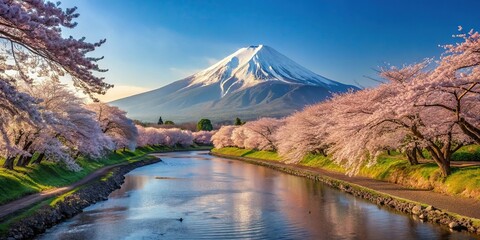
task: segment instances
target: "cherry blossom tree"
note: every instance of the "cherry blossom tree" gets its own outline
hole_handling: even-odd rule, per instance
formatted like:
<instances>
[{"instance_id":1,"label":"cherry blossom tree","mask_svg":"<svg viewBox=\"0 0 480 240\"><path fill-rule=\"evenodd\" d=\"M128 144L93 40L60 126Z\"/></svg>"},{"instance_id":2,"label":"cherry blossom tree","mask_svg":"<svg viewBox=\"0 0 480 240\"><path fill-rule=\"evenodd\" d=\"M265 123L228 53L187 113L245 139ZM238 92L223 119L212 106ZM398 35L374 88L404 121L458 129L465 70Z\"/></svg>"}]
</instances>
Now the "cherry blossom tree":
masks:
<instances>
[{"instance_id":1,"label":"cherry blossom tree","mask_svg":"<svg viewBox=\"0 0 480 240\"><path fill-rule=\"evenodd\" d=\"M193 132L192 134L193 138L193 142L200 145L211 145L212 143L212 137L215 132L216 131L199 131L197 132Z\"/></svg>"},{"instance_id":2,"label":"cherry blossom tree","mask_svg":"<svg viewBox=\"0 0 480 240\"><path fill-rule=\"evenodd\" d=\"M271 118L261 118L254 121L250 121L240 127L245 129L244 133L245 137L244 146L248 149L252 149L272 151L276 151L277 149L275 138L275 134L278 128L282 125L284 121L279 119Z\"/></svg>"},{"instance_id":3,"label":"cherry blossom tree","mask_svg":"<svg viewBox=\"0 0 480 240\"><path fill-rule=\"evenodd\" d=\"M150 135L148 131L148 128L146 128L140 125L136 125L137 130L138 134L137 141L137 146L142 147L150 145Z\"/></svg>"},{"instance_id":4,"label":"cherry blossom tree","mask_svg":"<svg viewBox=\"0 0 480 240\"><path fill-rule=\"evenodd\" d=\"M103 132L100 124L96 119L95 113L87 109L70 106L67 112L69 117L68 119L72 124L67 127L70 131L65 131L64 138L69 140L66 143L70 148L75 158L81 155L94 159L102 157L107 153L115 149L116 146L109 135Z\"/></svg>"},{"instance_id":5,"label":"cherry blossom tree","mask_svg":"<svg viewBox=\"0 0 480 240\"><path fill-rule=\"evenodd\" d=\"M153 146L157 145L162 146L160 145L166 146L168 141L168 137L164 131L153 127L147 127L144 132L145 136L143 136L143 141L141 138L140 142L142 145L140 146ZM140 135L139 138L140 139Z\"/></svg>"},{"instance_id":6,"label":"cherry blossom tree","mask_svg":"<svg viewBox=\"0 0 480 240\"><path fill-rule=\"evenodd\" d=\"M330 99L322 103L307 107L302 111L297 112L286 118L284 123L276 132L275 139L279 155L283 157L288 163L296 163L302 160L308 153L326 155L326 153L328 146L326 139L329 132L328 128L337 123L335 120L331 118L333 103Z\"/></svg>"},{"instance_id":7,"label":"cherry blossom tree","mask_svg":"<svg viewBox=\"0 0 480 240\"><path fill-rule=\"evenodd\" d=\"M29 127L26 125L33 125L41 122L41 116L36 106L40 100L34 98L27 94L18 91L16 87L9 82L0 80L0 133L3 146L2 148L7 152L2 154L8 158L15 154L20 150L17 148L18 142L12 142L7 131L9 125L22 125L25 127Z\"/></svg>"},{"instance_id":8,"label":"cherry blossom tree","mask_svg":"<svg viewBox=\"0 0 480 240\"><path fill-rule=\"evenodd\" d=\"M428 64L423 63L400 68L393 68L382 73L383 76L392 82L397 82L403 86L402 91L392 99L388 106L383 105L387 111L389 110L394 113L393 117L384 117L383 121L387 121L393 124L398 128L402 128L408 131L410 137L427 150L431 154L433 159L439 166L444 177L450 174L450 162L452 154L464 145L472 142L472 139L463 132L458 121L457 114L454 115L447 111L443 111L425 104L425 96L433 97L438 105L446 105L450 104L452 99L447 98L443 98L428 89L424 89L418 86L424 86L425 81L435 76L435 71L426 71L425 68ZM414 76L409 73L415 72Z\"/></svg>"},{"instance_id":9,"label":"cherry blossom tree","mask_svg":"<svg viewBox=\"0 0 480 240\"><path fill-rule=\"evenodd\" d=\"M36 70L38 76L58 77L67 74L72 77L74 84L88 94L103 94L111 85L103 82L103 78L95 76L93 72L103 72L96 63L103 58L94 58L86 55L103 44L105 40L94 43L87 43L84 38L76 39L72 37L64 38L62 34L62 28L74 28L78 24L74 21L79 15L76 11L76 7L64 10L57 4L40 0L10 0L0 2L0 37L8 48L8 55L3 53L3 66L7 69L16 71L22 79L29 83L34 81L27 70ZM34 67L42 67L41 71L31 68L31 63L35 63ZM4 59L13 60L12 64Z\"/></svg>"},{"instance_id":10,"label":"cherry blossom tree","mask_svg":"<svg viewBox=\"0 0 480 240\"><path fill-rule=\"evenodd\" d=\"M178 145L185 147L185 146L189 146L193 144L193 136L191 131L187 130L182 130L177 128L165 129L161 129L163 128L157 130L161 132L162 132L167 136L167 140L166 145L172 147Z\"/></svg>"},{"instance_id":11,"label":"cherry blossom tree","mask_svg":"<svg viewBox=\"0 0 480 240\"><path fill-rule=\"evenodd\" d=\"M417 79L417 81L413 87L415 92L413 96L416 100L418 105L425 107L435 108L435 110L440 112L445 111L453 117L461 130L478 144L480 144L480 104L478 104L480 100L480 34L471 30L469 33L456 35L464 42L455 44L445 45L445 52L442 56L437 66L431 73L428 78Z\"/></svg>"},{"instance_id":12,"label":"cherry blossom tree","mask_svg":"<svg viewBox=\"0 0 480 240\"><path fill-rule=\"evenodd\" d=\"M431 72L425 70L430 60L421 63L398 68L394 67L383 71L381 75L389 81L375 88L360 91L342 96L334 100L336 104L333 116L338 122L330 131L329 141L332 157L336 162L344 165L353 173L357 172L364 162L371 164L376 163L376 156L384 149L388 147L399 148L403 146L410 149L421 147L430 152L434 161L439 165L442 175L446 176L450 174L450 163L451 155L467 142L472 141L462 133L452 117L444 112L418 105L418 99L413 97L418 90L415 86L424 79L430 77Z\"/></svg>"},{"instance_id":13,"label":"cherry blossom tree","mask_svg":"<svg viewBox=\"0 0 480 240\"><path fill-rule=\"evenodd\" d=\"M390 133L384 129L389 122L383 122L383 115L378 115L382 120L377 121L372 118L378 114L380 114L379 110L386 110L380 107L379 101L383 101L390 94L384 87L389 85L382 85L376 88L363 90L339 95L332 99L331 111L324 116L329 119L328 126L324 127L325 134L324 143L328 148L327 151L335 162L344 166L350 174L357 173L365 163L372 164L376 162L378 154L387 148L396 148L399 144L398 139L404 138L404 131L397 131L391 141L385 141L384 134Z\"/></svg>"},{"instance_id":14,"label":"cherry blossom tree","mask_svg":"<svg viewBox=\"0 0 480 240\"><path fill-rule=\"evenodd\" d=\"M234 125L239 127L237 127L232 131L231 138L232 142L235 147L241 148L245 148L245 141L247 138L246 131L250 131L248 129L244 127L240 127L241 126L239 125Z\"/></svg>"},{"instance_id":15,"label":"cherry blossom tree","mask_svg":"<svg viewBox=\"0 0 480 240\"><path fill-rule=\"evenodd\" d=\"M24 85L31 85L38 79L57 79L66 74L72 78L74 85L89 95L102 94L112 86L103 82L103 78L95 76L94 72L105 72L96 63L102 58L94 58L87 55L103 44L105 40L94 43L89 43L83 38L77 40L71 37L67 38L62 37L62 28L74 28L77 24L73 21L78 15L75 8L63 10L58 4L37 0L11 0L0 2L0 133L6 149L11 152L21 151L12 146L6 131L7 125L24 123L31 124L40 124L42 120L37 107L39 100L19 89Z\"/></svg>"},{"instance_id":16,"label":"cherry blossom tree","mask_svg":"<svg viewBox=\"0 0 480 240\"><path fill-rule=\"evenodd\" d=\"M50 80L28 86L24 91L31 95L34 95L43 100L39 104L39 111L43 120L40 124L31 125L24 123L19 123L11 125L8 130L8 134L18 151L14 154L7 154L7 159L5 162L4 167L12 169L14 160L18 157L17 166L26 166L31 162L35 153L40 154L35 163L39 163L44 159L64 162L66 166L73 170L79 170L78 164L76 166L75 160L78 155L82 155L92 158L97 158L103 156L107 150L113 148L111 139L103 133L101 128L95 117L95 113L86 109L82 99L78 97L64 85L55 80Z\"/></svg>"},{"instance_id":17,"label":"cherry blossom tree","mask_svg":"<svg viewBox=\"0 0 480 240\"><path fill-rule=\"evenodd\" d=\"M283 120L272 118L262 118L255 121L250 121L244 125L240 126L222 126L212 137L213 144L217 148L232 146L243 148L260 150L275 151L276 147L275 135L278 128L283 124Z\"/></svg>"},{"instance_id":18,"label":"cherry blossom tree","mask_svg":"<svg viewBox=\"0 0 480 240\"><path fill-rule=\"evenodd\" d=\"M212 137L212 141L215 148L219 148L235 146L235 145L232 139L232 133L236 127L235 126L231 126L227 125L229 126L222 126Z\"/></svg>"},{"instance_id":19,"label":"cherry blossom tree","mask_svg":"<svg viewBox=\"0 0 480 240\"><path fill-rule=\"evenodd\" d=\"M145 128L137 124L138 133L139 135L137 139L137 145L142 147L147 146L152 146L156 145L167 146L173 147L178 145L183 146L188 146L193 144L193 136L191 131L187 130L183 130L176 128L169 129L149 127Z\"/></svg>"},{"instance_id":20,"label":"cherry blossom tree","mask_svg":"<svg viewBox=\"0 0 480 240\"><path fill-rule=\"evenodd\" d=\"M126 116L126 112L121 110L117 107L111 106L105 103L92 103L87 106L88 109L94 111L96 114L96 118L100 125L103 133L107 134L114 142L116 144L116 148L128 148L131 150L135 150L138 135L137 128L132 120Z\"/></svg>"}]
</instances>

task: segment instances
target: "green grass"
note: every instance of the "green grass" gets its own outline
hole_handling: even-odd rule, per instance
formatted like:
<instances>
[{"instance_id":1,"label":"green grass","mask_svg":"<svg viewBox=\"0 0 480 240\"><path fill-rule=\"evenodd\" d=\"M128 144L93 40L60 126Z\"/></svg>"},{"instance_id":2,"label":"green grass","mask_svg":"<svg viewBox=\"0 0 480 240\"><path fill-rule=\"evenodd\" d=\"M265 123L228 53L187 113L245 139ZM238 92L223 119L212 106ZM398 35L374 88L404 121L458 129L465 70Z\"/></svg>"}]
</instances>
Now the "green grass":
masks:
<instances>
[{"instance_id":1,"label":"green grass","mask_svg":"<svg viewBox=\"0 0 480 240\"><path fill-rule=\"evenodd\" d=\"M162 152L182 150L211 150L210 146L196 146L184 148L173 148L161 146L147 147L138 148L134 151L118 151L98 160L79 159L78 162L84 169L79 172L70 172L60 165L46 161L39 165L23 168L16 168L13 171L4 169L0 169L0 203L10 201L27 194L34 193L55 187L65 186L77 181L96 170L105 166L121 163L140 161L147 158L146 154L154 152ZM64 194L41 201L17 213L2 220L0 224L0 235L4 235L8 230L10 225L24 218L32 215L40 208L47 205L53 206L59 202L64 200L67 196L72 195L84 186L80 186ZM104 181L113 176L113 172L110 171L99 180Z\"/></svg>"},{"instance_id":2,"label":"green grass","mask_svg":"<svg viewBox=\"0 0 480 240\"><path fill-rule=\"evenodd\" d=\"M15 215L10 215L8 216L0 222L0 236L4 236L7 232L11 224L15 223L25 218L33 215L39 209L44 206L48 205L53 207L59 202L63 201L66 197L71 195L83 188L83 185L61 195L49 198L35 204L27 208L15 213ZM114 175L110 173L102 179L103 182ZM144 159L145 157L140 158Z\"/></svg>"},{"instance_id":3,"label":"green grass","mask_svg":"<svg viewBox=\"0 0 480 240\"><path fill-rule=\"evenodd\" d=\"M258 159L274 161L280 161L281 159L279 155L275 152L267 151L259 151L255 150L243 149L232 147L227 147L225 148L217 149L215 148L211 150L212 152L222 154L239 157L245 157Z\"/></svg>"},{"instance_id":4,"label":"green grass","mask_svg":"<svg viewBox=\"0 0 480 240\"><path fill-rule=\"evenodd\" d=\"M329 158L322 155L319 155L309 154L298 164L302 165L312 167L320 168L332 171L343 172L343 174L346 170L339 165L330 160Z\"/></svg>"},{"instance_id":5,"label":"green grass","mask_svg":"<svg viewBox=\"0 0 480 240\"><path fill-rule=\"evenodd\" d=\"M51 203L55 198L49 198L32 206L25 210L19 213L12 217L5 220L0 223L0 236L5 235L5 234L8 230L10 225L24 218L32 215L33 214L40 208Z\"/></svg>"},{"instance_id":6,"label":"green grass","mask_svg":"<svg viewBox=\"0 0 480 240\"><path fill-rule=\"evenodd\" d=\"M407 187L422 189L432 189L438 192L446 193L450 195L457 195L474 198L480 200L480 166L460 167L452 167L452 174L446 178L443 178L438 167L435 163L427 163L411 166L404 155L397 152L392 151L391 155L383 154L379 156L377 163L372 166L363 166L358 173L359 175L379 180L393 182L401 184ZM229 148L213 149L212 152L229 155L269 160L281 161L281 157L274 152L259 151L242 149L230 147ZM344 173L347 172L343 167L335 163L326 156L309 154L297 164L301 165L319 168ZM461 148L457 154L457 160L472 160L472 156L476 156L480 154L480 146L473 145Z\"/></svg>"},{"instance_id":7,"label":"green grass","mask_svg":"<svg viewBox=\"0 0 480 240\"><path fill-rule=\"evenodd\" d=\"M480 145L469 145L461 148L452 155L452 160L457 161L480 161Z\"/></svg>"},{"instance_id":8,"label":"green grass","mask_svg":"<svg viewBox=\"0 0 480 240\"><path fill-rule=\"evenodd\" d=\"M73 183L79 180L98 169L107 166L124 162L131 162L138 161L144 155L148 153L154 152L178 150L187 150L191 148L171 148L162 146L156 147L146 147L138 148L134 151L116 151L101 159L95 160L91 160L83 158L78 158L78 163L83 169L78 172L73 172L66 169L62 164L45 161L38 165L33 165L26 167L17 167L13 170L9 170L0 168L0 205L26 195L57 187L65 186ZM208 147L195 147L195 149L211 149ZM0 164L4 164L1 159Z\"/></svg>"},{"instance_id":9,"label":"green grass","mask_svg":"<svg viewBox=\"0 0 480 240\"><path fill-rule=\"evenodd\" d=\"M74 189L59 196L52 198L54 199L49 199L52 201L48 201L48 203L50 206L54 206L59 202L64 201L64 200L66 197L71 195L83 187L78 187ZM110 177L112 176L111 174Z\"/></svg>"},{"instance_id":10,"label":"green grass","mask_svg":"<svg viewBox=\"0 0 480 240\"><path fill-rule=\"evenodd\" d=\"M448 192L455 194L460 194L464 196L472 197L480 199L480 166L471 166L473 167L455 168L453 169L453 173L446 179L444 183Z\"/></svg>"}]
</instances>

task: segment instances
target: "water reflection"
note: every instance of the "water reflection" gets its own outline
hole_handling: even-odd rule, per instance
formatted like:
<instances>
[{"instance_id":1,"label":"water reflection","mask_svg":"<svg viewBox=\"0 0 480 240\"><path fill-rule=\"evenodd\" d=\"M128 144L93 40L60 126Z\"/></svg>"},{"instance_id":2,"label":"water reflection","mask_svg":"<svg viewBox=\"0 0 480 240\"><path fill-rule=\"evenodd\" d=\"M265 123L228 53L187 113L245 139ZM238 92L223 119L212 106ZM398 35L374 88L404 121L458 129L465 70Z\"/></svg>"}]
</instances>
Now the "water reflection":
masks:
<instances>
[{"instance_id":1,"label":"water reflection","mask_svg":"<svg viewBox=\"0 0 480 240\"><path fill-rule=\"evenodd\" d=\"M218 239L388 239L468 239L473 237L462 233L452 233L446 229L416 221L406 216L397 214L381 209L376 206L310 180L281 173L267 168L192 152L161 154L163 162L134 170L128 175L122 188L112 193L108 201L102 202L89 207L81 214L68 221L53 228L40 238L45 239Z\"/></svg>"},{"instance_id":2,"label":"water reflection","mask_svg":"<svg viewBox=\"0 0 480 240\"><path fill-rule=\"evenodd\" d=\"M140 175L129 175L129 176L125 178L125 180L120 189L117 190L113 192L109 195L109 198L115 198L128 197L128 192L129 192L133 190L139 190L143 188L149 179L149 177Z\"/></svg>"}]
</instances>

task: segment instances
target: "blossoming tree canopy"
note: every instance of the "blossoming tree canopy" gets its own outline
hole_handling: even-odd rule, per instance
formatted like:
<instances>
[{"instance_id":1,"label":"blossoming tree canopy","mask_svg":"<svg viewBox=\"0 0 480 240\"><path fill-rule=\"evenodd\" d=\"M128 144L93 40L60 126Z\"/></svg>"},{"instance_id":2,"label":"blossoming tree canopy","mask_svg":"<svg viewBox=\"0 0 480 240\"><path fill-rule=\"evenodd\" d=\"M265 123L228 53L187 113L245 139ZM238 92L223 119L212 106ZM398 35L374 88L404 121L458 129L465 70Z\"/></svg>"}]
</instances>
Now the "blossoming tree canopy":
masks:
<instances>
[{"instance_id":1,"label":"blossoming tree canopy","mask_svg":"<svg viewBox=\"0 0 480 240\"><path fill-rule=\"evenodd\" d=\"M418 104L426 107L433 108L440 112L445 112L453 117L461 130L478 144L480 144L480 104L478 104L480 97L480 34L471 30L470 32L457 35L463 42L443 46L446 50L442 56L437 67L434 69L429 77L416 84L416 96L419 100ZM417 91L423 88L429 91Z\"/></svg>"},{"instance_id":2,"label":"blossoming tree canopy","mask_svg":"<svg viewBox=\"0 0 480 240\"><path fill-rule=\"evenodd\" d=\"M276 125L278 120L264 119L250 122L242 126L224 126L212 137L215 147L235 146L242 148L265 150L276 150L285 161L295 163L300 161L309 153L328 155L335 162L345 167L350 174L357 173L362 166L375 164L380 153L391 150L397 150L406 154L407 158L412 165L419 163L417 157L423 157L422 150L427 151L433 161L439 166L442 176L451 174L450 163L453 154L463 146L474 143L480 143L480 33L470 31L469 33L457 35L464 41L457 44L444 46L446 50L438 62L433 62L431 58L416 64L382 69L380 73L385 82L376 87L334 96L332 99L306 108L288 117L276 127L270 127Z\"/></svg>"},{"instance_id":3,"label":"blossoming tree canopy","mask_svg":"<svg viewBox=\"0 0 480 240\"><path fill-rule=\"evenodd\" d=\"M138 132L136 127L133 121L126 116L126 112L122 110L117 107L113 106L103 103L92 103L86 106L91 111L95 112L96 118L101 127L101 131L109 136L113 140L116 145L116 148L128 148L131 150L135 149L136 145L136 140L138 136Z\"/></svg>"},{"instance_id":4,"label":"blossoming tree canopy","mask_svg":"<svg viewBox=\"0 0 480 240\"><path fill-rule=\"evenodd\" d=\"M1 0L0 5L0 37L3 41L3 46L6 50L2 54L2 64L6 69L15 71L26 81L30 83L33 79L28 70L41 66L41 70L36 71L38 76L60 76L66 73L72 77L74 84L88 94L96 93L103 94L111 85L103 82L103 78L95 76L93 72L102 72L97 63L101 58L88 57L87 54L103 44L105 40L94 43L87 43L84 38L76 39L72 37L64 38L61 34L63 28L73 28L78 24L73 20L79 16L75 7L64 10L57 4L40 0Z\"/></svg>"},{"instance_id":5,"label":"blossoming tree canopy","mask_svg":"<svg viewBox=\"0 0 480 240\"><path fill-rule=\"evenodd\" d=\"M14 147L15 143L10 142L5 127L12 124L39 124L43 119L38 109L38 105L42 100L18 89L24 85L31 85L37 80L57 80L66 74L71 76L74 85L88 95L102 94L112 86L104 82L102 77L95 76L94 72L103 72L107 70L100 69L97 63L101 58L95 58L87 55L103 44L105 40L94 43L86 42L84 38L62 37L62 28L73 28L77 25L73 20L79 16L75 8L63 9L57 4L40 0L0 0L0 136L4 142L5 148L13 154L19 150Z\"/></svg>"}]
</instances>

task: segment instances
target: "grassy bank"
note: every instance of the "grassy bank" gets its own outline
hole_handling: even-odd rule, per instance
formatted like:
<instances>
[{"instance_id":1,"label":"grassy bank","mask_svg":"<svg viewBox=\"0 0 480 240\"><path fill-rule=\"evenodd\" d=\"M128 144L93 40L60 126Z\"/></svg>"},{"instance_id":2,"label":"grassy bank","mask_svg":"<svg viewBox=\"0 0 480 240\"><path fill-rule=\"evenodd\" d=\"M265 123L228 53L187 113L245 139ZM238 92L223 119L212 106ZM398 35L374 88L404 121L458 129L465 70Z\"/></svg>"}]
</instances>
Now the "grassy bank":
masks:
<instances>
[{"instance_id":1,"label":"grassy bank","mask_svg":"<svg viewBox=\"0 0 480 240\"><path fill-rule=\"evenodd\" d=\"M68 197L72 195L85 188L91 187L91 185L100 182L105 182L110 180L114 175L115 168L103 174L105 175L97 180L92 181L85 184L77 187L69 191L57 196L53 196L37 202L24 209L18 211L13 214L8 215L2 219L0 219L0 238L5 237L8 231L12 225L21 221L25 218L31 217L35 214L42 208L47 206L54 207L58 207L57 204L64 201ZM133 152L129 155L137 155L128 158L124 158L124 161L118 163L133 163L142 161L146 162L158 159L155 157L146 153L158 152L162 152L176 150L190 150L188 149L173 149L158 147L150 147L148 148L139 149L139 151Z\"/></svg>"},{"instance_id":2,"label":"grassy bank","mask_svg":"<svg viewBox=\"0 0 480 240\"><path fill-rule=\"evenodd\" d=\"M411 188L430 189L451 195L474 198L480 200L480 166L460 167L452 167L452 174L446 178L441 177L439 169L435 163L425 163L414 166L410 166L403 154L395 153L391 155L384 154L379 157L378 163L370 167L365 166L361 168L359 175L372 178L379 180L398 183ZM234 148L212 149L212 152L228 155L274 161L281 161L281 157L275 152L261 151ZM327 157L316 155L309 155L297 164L301 165L319 168L344 173L345 169L333 162ZM458 160L473 160L480 154L480 147L476 146L469 146L460 150L458 155L454 157Z\"/></svg>"},{"instance_id":3,"label":"grassy bank","mask_svg":"<svg viewBox=\"0 0 480 240\"><path fill-rule=\"evenodd\" d=\"M15 170L0 169L0 205L29 194L35 193L46 190L71 184L79 180L98 169L110 165L126 162L132 162L140 160L145 154L155 152L163 152L177 150L186 150L190 149L180 149L165 147L146 147L138 148L134 151L116 151L101 159L96 160L92 160L81 158L77 161L83 170L76 172L70 171L60 164L46 161L38 165L33 165L26 167L15 167ZM201 148L193 148L194 149L210 149L205 147ZM1 160L0 164L4 164Z\"/></svg>"},{"instance_id":4,"label":"grassy bank","mask_svg":"<svg viewBox=\"0 0 480 240\"><path fill-rule=\"evenodd\" d=\"M12 216L10 215L8 216L0 222L0 236L4 236L11 225L23 219L32 215L38 210L42 207L47 205L54 206L57 202L62 201L66 197L81 189L81 187L78 187L73 190L59 196L46 199L31 206L23 210L19 211L16 215Z\"/></svg>"}]
</instances>

